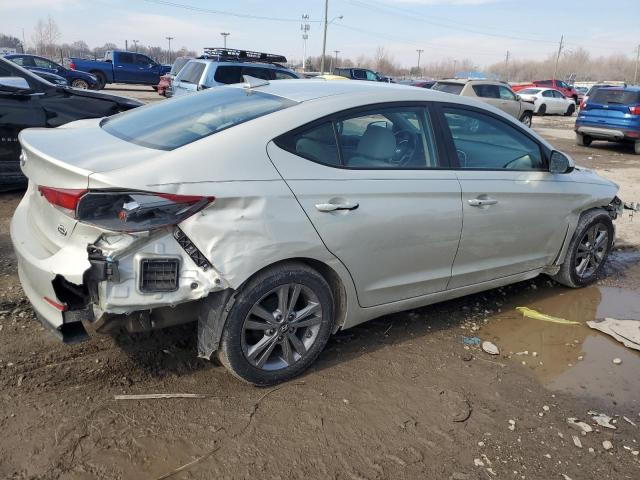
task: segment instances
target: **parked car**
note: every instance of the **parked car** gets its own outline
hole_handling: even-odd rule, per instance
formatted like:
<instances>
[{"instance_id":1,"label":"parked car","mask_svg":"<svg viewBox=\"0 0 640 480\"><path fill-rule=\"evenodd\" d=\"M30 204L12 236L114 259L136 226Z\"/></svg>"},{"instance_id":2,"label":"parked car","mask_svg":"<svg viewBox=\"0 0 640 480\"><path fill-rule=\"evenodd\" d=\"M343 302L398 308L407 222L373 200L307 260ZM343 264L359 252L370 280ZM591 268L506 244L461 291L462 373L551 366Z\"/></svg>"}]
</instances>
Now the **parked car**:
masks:
<instances>
[{"instance_id":1,"label":"parked car","mask_svg":"<svg viewBox=\"0 0 640 480\"><path fill-rule=\"evenodd\" d=\"M98 89L104 88L106 84L114 83L133 84L151 85L155 87L159 82L160 77L171 70L171 66L159 64L146 55L127 51L107 51L103 60L90 60L72 57L70 61L70 68L74 70L88 72L96 77L98 84Z\"/></svg>"},{"instance_id":2,"label":"parked car","mask_svg":"<svg viewBox=\"0 0 640 480\"><path fill-rule=\"evenodd\" d=\"M549 80L536 80L530 83L520 84L513 84L512 87L513 91L518 92L524 89L529 88L542 87L551 88L560 91L565 97L572 98L575 104L578 104L578 92L571 86L563 81L555 79L551 79Z\"/></svg>"},{"instance_id":3,"label":"parked car","mask_svg":"<svg viewBox=\"0 0 640 480\"><path fill-rule=\"evenodd\" d=\"M581 104L584 97L587 93L589 90L589 88L585 87L574 87L576 91L578 96L577 98L578 102L576 103Z\"/></svg>"},{"instance_id":4,"label":"parked car","mask_svg":"<svg viewBox=\"0 0 640 480\"><path fill-rule=\"evenodd\" d=\"M87 337L81 321L98 322L102 331L122 325L135 332L198 320L198 354L206 359L216 355L237 378L258 385L275 384L301 373L316 359L332 334L380 316L548 274L571 288L595 282L613 245L613 221L621 207L616 185L591 171L574 167L573 161L521 123L492 106L431 90L366 82L289 80L219 87L100 120L80 121L57 130L29 129L19 135L30 186L11 220L11 234L23 288L42 322L67 341ZM469 123L480 124L474 133L459 127Z\"/></svg>"},{"instance_id":5,"label":"parked car","mask_svg":"<svg viewBox=\"0 0 640 480\"><path fill-rule=\"evenodd\" d=\"M405 80L398 83L402 84L421 88L425 88L429 89L433 87L437 82L436 80Z\"/></svg>"},{"instance_id":6,"label":"parked car","mask_svg":"<svg viewBox=\"0 0 640 480\"><path fill-rule=\"evenodd\" d=\"M640 155L640 86L628 86L626 87L612 87L598 88L580 110L575 124L576 140L578 145L589 146L593 140L603 140L617 142L625 142L633 144L635 153Z\"/></svg>"},{"instance_id":7,"label":"parked car","mask_svg":"<svg viewBox=\"0 0 640 480\"><path fill-rule=\"evenodd\" d=\"M379 73L369 69L353 67L339 67L333 69L333 74L345 77L354 80L360 80L382 82L391 83L391 79Z\"/></svg>"},{"instance_id":8,"label":"parked car","mask_svg":"<svg viewBox=\"0 0 640 480\"><path fill-rule=\"evenodd\" d=\"M567 116L571 116L575 111L576 105L573 99L565 97L560 91L554 89L540 88L529 88L519 91L519 95L523 101L534 103L534 113L542 116L546 114L558 114Z\"/></svg>"},{"instance_id":9,"label":"parked car","mask_svg":"<svg viewBox=\"0 0 640 480\"><path fill-rule=\"evenodd\" d=\"M504 111L528 126L531 126L534 107L532 103L524 101L512 91L508 84L503 82L487 80L463 79L448 79L437 81L430 89L463 96L472 97L492 105Z\"/></svg>"},{"instance_id":10,"label":"parked car","mask_svg":"<svg viewBox=\"0 0 640 480\"><path fill-rule=\"evenodd\" d=\"M216 48L205 49L205 56L190 60L182 69L173 82L173 95L177 97L212 87L229 84L240 83L245 75L266 80L295 79L299 78L295 72L281 65L287 61L284 56L251 51Z\"/></svg>"},{"instance_id":11,"label":"parked car","mask_svg":"<svg viewBox=\"0 0 640 480\"><path fill-rule=\"evenodd\" d=\"M588 89L587 93L583 97L580 103L579 108L583 108L585 103L588 101L589 97L593 95L597 90L601 88L614 87L625 87L628 85L624 82L618 82L615 81L611 82L603 82L595 84Z\"/></svg>"},{"instance_id":12,"label":"parked car","mask_svg":"<svg viewBox=\"0 0 640 480\"><path fill-rule=\"evenodd\" d=\"M166 74L161 76L157 89L158 94L167 97L172 97L172 82L176 76L192 57L178 57L174 62L172 66L170 71Z\"/></svg>"},{"instance_id":13,"label":"parked car","mask_svg":"<svg viewBox=\"0 0 640 480\"><path fill-rule=\"evenodd\" d=\"M139 101L90 91L73 89L66 86L56 85L43 79L39 75L54 75L42 72L37 75L7 60L0 58L0 191L26 187L26 179L21 171L19 158L21 150L18 141L18 134L26 127L56 127L78 119L104 117L142 105ZM65 78L57 77L65 83Z\"/></svg>"},{"instance_id":14,"label":"parked car","mask_svg":"<svg viewBox=\"0 0 640 480\"><path fill-rule=\"evenodd\" d=\"M95 76L85 72L65 68L65 67L46 58L34 55L24 54L13 54L3 57L37 74L41 72L57 75L64 78L69 85L75 88L82 89L98 89L98 82Z\"/></svg>"}]
</instances>

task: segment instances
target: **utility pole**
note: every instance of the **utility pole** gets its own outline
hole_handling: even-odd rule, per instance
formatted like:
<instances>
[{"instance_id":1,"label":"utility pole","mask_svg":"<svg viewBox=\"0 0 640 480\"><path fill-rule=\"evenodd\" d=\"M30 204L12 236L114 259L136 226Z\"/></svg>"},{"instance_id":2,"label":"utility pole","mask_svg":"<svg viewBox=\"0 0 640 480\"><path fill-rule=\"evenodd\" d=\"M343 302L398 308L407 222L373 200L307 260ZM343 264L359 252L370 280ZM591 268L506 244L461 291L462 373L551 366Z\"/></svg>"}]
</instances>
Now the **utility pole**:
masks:
<instances>
[{"instance_id":1,"label":"utility pole","mask_svg":"<svg viewBox=\"0 0 640 480\"><path fill-rule=\"evenodd\" d=\"M421 55L424 51L424 49L417 49L418 56L417 63L418 77L421 78L422 76L422 74L420 68Z\"/></svg>"},{"instance_id":2,"label":"utility pole","mask_svg":"<svg viewBox=\"0 0 640 480\"><path fill-rule=\"evenodd\" d=\"M173 38L175 37L167 36L169 37L165 37L168 41L168 64L171 64L171 40L175 39Z\"/></svg>"},{"instance_id":3,"label":"utility pole","mask_svg":"<svg viewBox=\"0 0 640 480\"><path fill-rule=\"evenodd\" d=\"M563 35L561 35L561 38L557 55L554 69L553 80L557 80L557 73L559 60L563 47Z\"/></svg>"},{"instance_id":4,"label":"utility pole","mask_svg":"<svg viewBox=\"0 0 640 480\"><path fill-rule=\"evenodd\" d=\"M309 19L309 14L302 14L302 21L301 28L303 43L303 53L302 68L302 72L305 72L306 68L307 48L307 41L309 36L308 33L310 29L310 24L308 23Z\"/></svg>"},{"instance_id":5,"label":"utility pole","mask_svg":"<svg viewBox=\"0 0 640 480\"><path fill-rule=\"evenodd\" d=\"M223 36L224 40L224 49L228 48L227 47L227 37L231 34L228 32L220 32L221 36Z\"/></svg>"},{"instance_id":6,"label":"utility pole","mask_svg":"<svg viewBox=\"0 0 640 480\"><path fill-rule=\"evenodd\" d=\"M637 85L638 72L640 60L640 44L638 44L637 51L635 66L634 79L632 84Z\"/></svg>"},{"instance_id":7,"label":"utility pole","mask_svg":"<svg viewBox=\"0 0 640 480\"><path fill-rule=\"evenodd\" d=\"M508 81L508 64L510 56L510 52L507 50L505 59L504 74L504 80L507 81Z\"/></svg>"},{"instance_id":8,"label":"utility pole","mask_svg":"<svg viewBox=\"0 0 640 480\"><path fill-rule=\"evenodd\" d=\"M128 51L128 40L125 39L125 51Z\"/></svg>"},{"instance_id":9,"label":"utility pole","mask_svg":"<svg viewBox=\"0 0 640 480\"><path fill-rule=\"evenodd\" d=\"M26 46L25 37L24 28L22 28L22 53L26 53Z\"/></svg>"},{"instance_id":10,"label":"utility pole","mask_svg":"<svg viewBox=\"0 0 640 480\"><path fill-rule=\"evenodd\" d=\"M341 52L338 50L334 50L335 56L335 67L338 67L338 54Z\"/></svg>"},{"instance_id":11,"label":"utility pole","mask_svg":"<svg viewBox=\"0 0 640 480\"><path fill-rule=\"evenodd\" d=\"M138 51L137 45L139 41L140 40L132 40L132 41L134 44L135 53L139 52Z\"/></svg>"},{"instance_id":12,"label":"utility pole","mask_svg":"<svg viewBox=\"0 0 640 480\"><path fill-rule=\"evenodd\" d=\"M323 44L321 62L320 71L321 69L320 75L324 74L325 61L326 47L326 42L328 22L328 0L325 0L325 6L324 25Z\"/></svg>"},{"instance_id":13,"label":"utility pole","mask_svg":"<svg viewBox=\"0 0 640 480\"><path fill-rule=\"evenodd\" d=\"M457 59L454 59L453 62L453 71L452 78L455 78L456 76L456 71Z\"/></svg>"}]
</instances>

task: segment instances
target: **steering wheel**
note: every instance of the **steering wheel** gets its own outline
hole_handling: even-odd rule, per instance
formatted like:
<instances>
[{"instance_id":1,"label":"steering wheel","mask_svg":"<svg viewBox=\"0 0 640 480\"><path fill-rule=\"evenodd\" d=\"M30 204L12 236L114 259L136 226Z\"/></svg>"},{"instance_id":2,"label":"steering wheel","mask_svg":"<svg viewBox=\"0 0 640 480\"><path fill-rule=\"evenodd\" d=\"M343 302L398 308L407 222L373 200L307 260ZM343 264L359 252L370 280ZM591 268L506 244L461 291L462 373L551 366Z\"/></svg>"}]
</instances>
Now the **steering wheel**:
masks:
<instances>
[{"instance_id":1,"label":"steering wheel","mask_svg":"<svg viewBox=\"0 0 640 480\"><path fill-rule=\"evenodd\" d=\"M399 130L394 133L396 144L395 152L393 156L390 160L391 164L399 166L405 166L412 160L417 148L417 143L416 136L413 132L406 130Z\"/></svg>"}]
</instances>

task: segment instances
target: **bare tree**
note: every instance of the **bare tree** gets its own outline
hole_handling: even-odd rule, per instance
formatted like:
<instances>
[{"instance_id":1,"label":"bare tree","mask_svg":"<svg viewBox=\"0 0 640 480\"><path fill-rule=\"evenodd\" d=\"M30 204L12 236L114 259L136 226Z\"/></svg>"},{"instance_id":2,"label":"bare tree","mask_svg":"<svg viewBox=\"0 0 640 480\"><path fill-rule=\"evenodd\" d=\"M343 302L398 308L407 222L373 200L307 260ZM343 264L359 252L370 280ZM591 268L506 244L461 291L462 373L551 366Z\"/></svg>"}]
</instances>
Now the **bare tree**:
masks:
<instances>
[{"instance_id":1,"label":"bare tree","mask_svg":"<svg viewBox=\"0 0 640 480\"><path fill-rule=\"evenodd\" d=\"M35 46L36 53L54 58L56 51L56 44L61 36L61 33L54 19L49 15L46 20L39 19L32 35L32 40Z\"/></svg>"}]
</instances>

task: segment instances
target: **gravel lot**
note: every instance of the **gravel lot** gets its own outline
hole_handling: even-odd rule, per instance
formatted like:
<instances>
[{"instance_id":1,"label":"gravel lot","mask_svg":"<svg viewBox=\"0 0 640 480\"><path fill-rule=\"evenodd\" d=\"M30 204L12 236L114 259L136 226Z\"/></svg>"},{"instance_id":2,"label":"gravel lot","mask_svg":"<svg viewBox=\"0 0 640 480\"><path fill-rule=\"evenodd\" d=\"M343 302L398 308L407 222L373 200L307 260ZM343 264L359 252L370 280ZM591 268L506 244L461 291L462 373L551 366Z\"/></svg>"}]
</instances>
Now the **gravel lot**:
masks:
<instances>
[{"instance_id":1,"label":"gravel lot","mask_svg":"<svg viewBox=\"0 0 640 480\"><path fill-rule=\"evenodd\" d=\"M301 378L273 389L258 389L237 382L219 365L196 359L196 329L189 325L146 335L93 336L88 343L63 346L36 321L20 287L8 232L9 220L21 194L0 195L0 432L0 479L157 479L188 463L192 465L170 478L195 479L227 478L442 479L640 479L640 355L583 324L601 317L640 318L640 227L628 214L617 222L619 240L604 277L596 285L577 291L560 287L545 277L430 307L384 317L334 336L314 367ZM623 200L640 201L640 159L627 147L601 144L588 148L574 146L571 117L535 117L534 126L558 148L572 154L579 164L595 169L620 184ZM525 319L514 310L519 305L583 323L575 327ZM201 393L205 398L114 400L114 394ZM462 336L477 336L495 342L502 354L490 357L475 346L464 346ZM162 99L148 87L108 88L113 93L154 101ZM614 417L615 430L598 426L587 412L594 410ZM595 431L582 435L566 422L573 417L591 424ZM614 447L606 451L602 441L610 441Z\"/></svg>"}]
</instances>

